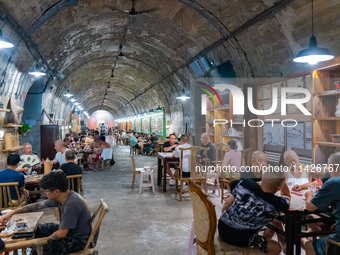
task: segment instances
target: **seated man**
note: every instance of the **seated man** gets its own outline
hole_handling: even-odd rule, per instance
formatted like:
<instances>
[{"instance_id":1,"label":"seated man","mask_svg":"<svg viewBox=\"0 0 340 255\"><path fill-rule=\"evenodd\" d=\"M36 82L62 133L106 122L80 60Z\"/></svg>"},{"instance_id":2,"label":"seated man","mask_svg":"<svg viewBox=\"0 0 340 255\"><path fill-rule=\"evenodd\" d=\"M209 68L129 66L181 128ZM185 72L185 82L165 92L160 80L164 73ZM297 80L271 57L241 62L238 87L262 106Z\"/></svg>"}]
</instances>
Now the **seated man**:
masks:
<instances>
[{"instance_id":1,"label":"seated man","mask_svg":"<svg viewBox=\"0 0 340 255\"><path fill-rule=\"evenodd\" d=\"M74 163L75 158L76 156L74 151L70 150L69 150L65 152L65 157L66 163L65 163L60 166L60 170L62 170L67 176L70 175L75 175L82 174L82 170L81 167L80 167Z\"/></svg>"},{"instance_id":2,"label":"seated man","mask_svg":"<svg viewBox=\"0 0 340 255\"><path fill-rule=\"evenodd\" d=\"M277 217L280 213L289 209L290 202L288 197L280 197L273 195L285 185L286 175L284 172L268 172L264 173L260 184L248 179L239 180L235 188L231 190L232 194L225 202L222 210L222 214L218 223L218 228L219 234L222 240L227 243L238 246L259 248L267 254L281 254L281 245L273 240L268 240L263 236L257 235L263 227Z\"/></svg>"},{"instance_id":3,"label":"seated man","mask_svg":"<svg viewBox=\"0 0 340 255\"><path fill-rule=\"evenodd\" d=\"M68 190L68 184L65 173L58 171L45 175L40 182L40 187L44 190L45 194L48 199L43 201L27 205L21 208L16 209L8 213L0 218L0 223L7 223L14 214L38 211L48 207L58 207L60 214L60 225L52 223L45 223L38 225L35 238L48 237L48 244L43 246L44 254L66 254L79 251L83 249L89 237L92 230L90 221L91 217L89 209L82 198L76 192Z\"/></svg>"},{"instance_id":4,"label":"seated man","mask_svg":"<svg viewBox=\"0 0 340 255\"><path fill-rule=\"evenodd\" d=\"M100 156L102 151L101 147L103 142L99 138L99 131L95 131L94 134L94 139L92 143L90 145L90 149L94 152L88 156L88 170L94 171L95 169L95 163L98 159Z\"/></svg>"},{"instance_id":5,"label":"seated man","mask_svg":"<svg viewBox=\"0 0 340 255\"><path fill-rule=\"evenodd\" d=\"M305 184L309 182L308 173L304 170L304 166L299 163L299 158L295 151L291 150L287 150L283 155L285 164L289 168L287 185L294 190L297 186L297 185L301 185Z\"/></svg>"},{"instance_id":6,"label":"seated man","mask_svg":"<svg viewBox=\"0 0 340 255\"><path fill-rule=\"evenodd\" d=\"M57 152L53 161L51 162L54 164L55 164L59 163L59 167L60 166L65 163L66 163L65 154L65 152L69 150L70 149L66 148L64 142L60 140L57 140L55 143L55 149ZM74 161L77 165L78 160L77 156Z\"/></svg>"},{"instance_id":7,"label":"seated man","mask_svg":"<svg viewBox=\"0 0 340 255\"><path fill-rule=\"evenodd\" d=\"M29 143L25 143L23 146L23 152L25 152L21 155L20 156L21 161L23 161L25 155L31 155L36 158L40 161L40 163L31 167L25 167L21 169L16 169L16 171L19 171L27 175L30 175L32 171L36 171L36 172L40 173L40 172L42 168L40 159L38 155L32 153L32 145Z\"/></svg>"},{"instance_id":8,"label":"seated man","mask_svg":"<svg viewBox=\"0 0 340 255\"><path fill-rule=\"evenodd\" d=\"M184 150L183 152L183 156L182 169L183 167L182 177L190 177L191 170L190 168L191 154L190 150ZM189 143L189 136L185 134L183 134L181 138L181 144L175 148L175 152L174 153L175 157L177 157L181 159L181 152L180 148L190 148L191 145ZM180 174L179 175L180 177Z\"/></svg>"},{"instance_id":9,"label":"seated man","mask_svg":"<svg viewBox=\"0 0 340 255\"><path fill-rule=\"evenodd\" d=\"M340 241L340 195L339 191L340 181L340 170L330 172L331 177L314 196L313 191L308 191L305 193L306 201L306 209L309 211L321 210L326 211L331 205L333 209L333 214L336 218L336 234L332 234L328 236L313 240L306 243L306 255L313 255L315 254L320 255L326 255L326 248L327 238L331 238L338 242ZM340 152L331 155L329 162L330 167L331 166L336 164L340 164ZM339 254L337 253L328 253L331 254Z\"/></svg>"},{"instance_id":10,"label":"seated man","mask_svg":"<svg viewBox=\"0 0 340 255\"><path fill-rule=\"evenodd\" d=\"M164 143L164 152L171 152L175 151L175 149L179 144L177 143L176 136L175 134L170 134L169 139L169 141ZM175 186L175 177L173 173L169 167L166 172L170 177L169 185L173 186L174 184Z\"/></svg>"},{"instance_id":11,"label":"seated man","mask_svg":"<svg viewBox=\"0 0 340 255\"><path fill-rule=\"evenodd\" d=\"M132 148L140 149L140 154L144 153L143 152L144 147L143 143L139 143L137 139L138 137L139 136L137 132L134 132L132 136L131 137L131 144Z\"/></svg>"},{"instance_id":12,"label":"seated man","mask_svg":"<svg viewBox=\"0 0 340 255\"><path fill-rule=\"evenodd\" d=\"M5 170L0 171L0 183L3 183L16 182L19 184L18 188L20 193L23 194L28 197L29 196L29 192L25 189L25 185L24 181L25 179L23 174L15 170L18 166L20 161L20 156L16 154L9 154L7 158L7 166ZM11 199L16 201L19 199L16 193L14 187L12 190L12 187L10 191L11 195ZM1 200L3 198L1 197L0 197Z\"/></svg>"},{"instance_id":13,"label":"seated man","mask_svg":"<svg viewBox=\"0 0 340 255\"><path fill-rule=\"evenodd\" d=\"M209 150L207 152L207 156L208 160L207 164L209 165L208 161L209 162L213 162L210 164L214 165L216 160L216 151L215 147L213 143L211 143L208 133L202 133L201 138L201 144L200 146L205 148L209 148ZM202 150L201 149L200 154L202 162L200 163L204 164L206 163L202 161L205 159L205 155L206 151Z\"/></svg>"},{"instance_id":14,"label":"seated man","mask_svg":"<svg viewBox=\"0 0 340 255\"><path fill-rule=\"evenodd\" d=\"M152 154L152 150L151 150L154 146L155 142L158 141L158 137L157 137L155 132L153 132L151 136L150 137L149 139L149 135L151 134L148 134L148 143L149 143L146 149L145 148L145 153L150 156Z\"/></svg>"},{"instance_id":15,"label":"seated man","mask_svg":"<svg viewBox=\"0 0 340 255\"><path fill-rule=\"evenodd\" d=\"M170 134L169 139L169 141L164 143L163 148L164 148L164 152L173 152L178 145L179 145L177 141L176 136L175 134Z\"/></svg>"}]
</instances>

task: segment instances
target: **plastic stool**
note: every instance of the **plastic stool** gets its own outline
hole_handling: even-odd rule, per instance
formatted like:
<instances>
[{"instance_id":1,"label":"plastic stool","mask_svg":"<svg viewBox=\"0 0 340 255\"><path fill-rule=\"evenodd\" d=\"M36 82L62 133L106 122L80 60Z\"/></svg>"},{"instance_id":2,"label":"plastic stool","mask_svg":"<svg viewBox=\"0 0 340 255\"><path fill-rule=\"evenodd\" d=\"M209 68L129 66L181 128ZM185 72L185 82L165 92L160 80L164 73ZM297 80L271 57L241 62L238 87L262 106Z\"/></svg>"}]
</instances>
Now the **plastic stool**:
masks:
<instances>
[{"instance_id":1,"label":"plastic stool","mask_svg":"<svg viewBox=\"0 0 340 255\"><path fill-rule=\"evenodd\" d=\"M154 183L153 170L149 171L142 170L140 173L140 178L139 193L143 192L142 191L142 187L152 187L152 190L154 194L155 192L155 187ZM151 181L145 182L144 181L144 176L148 176L148 179Z\"/></svg>"}]
</instances>

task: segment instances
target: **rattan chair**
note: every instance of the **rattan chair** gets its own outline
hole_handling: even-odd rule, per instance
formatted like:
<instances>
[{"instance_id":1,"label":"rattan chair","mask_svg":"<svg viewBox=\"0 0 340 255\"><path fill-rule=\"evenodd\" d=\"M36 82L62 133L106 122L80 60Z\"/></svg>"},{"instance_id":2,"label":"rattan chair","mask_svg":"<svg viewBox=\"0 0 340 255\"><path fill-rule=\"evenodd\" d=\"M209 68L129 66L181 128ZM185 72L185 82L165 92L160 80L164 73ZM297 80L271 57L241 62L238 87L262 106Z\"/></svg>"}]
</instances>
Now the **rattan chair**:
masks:
<instances>
[{"instance_id":1,"label":"rattan chair","mask_svg":"<svg viewBox=\"0 0 340 255\"><path fill-rule=\"evenodd\" d=\"M265 254L257 249L239 247L230 245L222 241L218 236L218 234L215 235L217 223L215 208L211 201L207 197L202 191L200 187L191 180L189 180L189 192L192 203L192 207L193 213L196 242L197 255L240 255L261 254Z\"/></svg>"}]
</instances>

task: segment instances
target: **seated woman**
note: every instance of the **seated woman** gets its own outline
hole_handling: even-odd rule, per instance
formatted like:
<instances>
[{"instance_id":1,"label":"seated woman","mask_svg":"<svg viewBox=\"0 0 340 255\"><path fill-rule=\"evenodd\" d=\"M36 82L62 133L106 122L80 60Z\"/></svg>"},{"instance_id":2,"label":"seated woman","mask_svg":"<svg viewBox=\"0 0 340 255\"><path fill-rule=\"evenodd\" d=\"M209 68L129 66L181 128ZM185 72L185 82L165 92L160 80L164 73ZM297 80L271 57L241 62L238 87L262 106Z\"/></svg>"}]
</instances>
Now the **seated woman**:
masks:
<instances>
[{"instance_id":1,"label":"seated woman","mask_svg":"<svg viewBox=\"0 0 340 255\"><path fill-rule=\"evenodd\" d=\"M218 178L228 178L230 177L229 173L231 172L229 171L221 171L224 169L228 170L229 169L233 171L234 170L235 170L239 171L241 166L241 153L237 151L238 146L237 145L235 140L229 140L226 147L227 148L227 152L224 157L224 159L222 165L222 170L214 175L210 180L214 181Z\"/></svg>"}]
</instances>

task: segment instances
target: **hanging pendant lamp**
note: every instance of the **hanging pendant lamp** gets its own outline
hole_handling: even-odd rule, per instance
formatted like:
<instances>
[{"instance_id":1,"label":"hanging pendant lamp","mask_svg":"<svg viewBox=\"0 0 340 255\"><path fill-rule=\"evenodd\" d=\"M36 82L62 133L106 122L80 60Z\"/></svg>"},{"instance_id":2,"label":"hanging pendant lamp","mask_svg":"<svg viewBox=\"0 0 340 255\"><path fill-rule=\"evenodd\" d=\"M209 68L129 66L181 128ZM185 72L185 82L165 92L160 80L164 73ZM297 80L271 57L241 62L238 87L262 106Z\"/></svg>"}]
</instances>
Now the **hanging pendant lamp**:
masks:
<instances>
[{"instance_id":1,"label":"hanging pendant lamp","mask_svg":"<svg viewBox=\"0 0 340 255\"><path fill-rule=\"evenodd\" d=\"M308 63L312 65L316 64L319 62L321 62L333 59L334 57L329 51L328 49L324 48L318 48L317 45L317 41L315 36L314 35L314 13L313 0L312 1L312 35L310 39L309 46L307 49L301 50L293 60L294 62L301 63Z\"/></svg>"}]
</instances>

